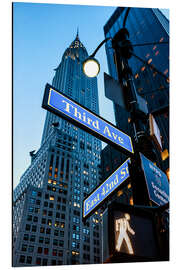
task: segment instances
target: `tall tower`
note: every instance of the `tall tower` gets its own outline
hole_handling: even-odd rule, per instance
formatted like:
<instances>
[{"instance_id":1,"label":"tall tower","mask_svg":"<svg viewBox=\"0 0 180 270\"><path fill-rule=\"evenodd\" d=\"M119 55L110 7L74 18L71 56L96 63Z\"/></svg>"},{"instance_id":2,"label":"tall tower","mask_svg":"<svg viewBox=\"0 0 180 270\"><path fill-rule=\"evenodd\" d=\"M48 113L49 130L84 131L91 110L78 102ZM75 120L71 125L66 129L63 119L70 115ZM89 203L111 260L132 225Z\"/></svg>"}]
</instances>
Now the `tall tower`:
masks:
<instances>
[{"instance_id":1,"label":"tall tower","mask_svg":"<svg viewBox=\"0 0 180 270\"><path fill-rule=\"evenodd\" d=\"M168 174L169 168L169 94L169 27L169 22L159 9L143 8L131 8L126 19L126 27L128 30L130 35L129 37L132 44L147 44L143 46L133 46L134 53L149 64L154 65L155 68L161 72L165 76L163 76L134 57L132 56L129 60L129 65L132 70L134 81L138 94L145 99L150 113L153 113L161 133L162 139L163 152L161 154L157 150L157 161L162 170ZM127 157L110 146L108 144L102 151L102 166L103 178L108 177ZM123 7L118 7L106 23L104 27L104 32L105 38L113 38L116 34L123 26L123 22L126 16L127 8ZM130 123L130 113L115 103L113 103L115 115L116 124L119 128L132 137L134 136L134 131L132 126ZM118 80L118 78L111 41L109 40L106 44L106 52L109 71L110 75L115 79ZM126 187L118 192L116 196L121 202L133 204L132 191L130 187Z\"/></svg>"},{"instance_id":2,"label":"tall tower","mask_svg":"<svg viewBox=\"0 0 180 270\"><path fill-rule=\"evenodd\" d=\"M40 149L35 153L31 153L31 164L21 178L19 184L14 191L13 230L13 266L73 264L80 264L101 263L101 215L97 212L84 223L82 221L82 203L85 196L100 183L100 160L101 142L91 135L62 119L47 111ZM82 70L82 63L88 54L84 46L80 41L78 31L76 38L65 51L60 64L55 70L55 75L52 82L54 87L97 114L99 113L97 82L97 78L89 78L85 76ZM59 123L55 125L52 123Z\"/></svg>"}]
</instances>

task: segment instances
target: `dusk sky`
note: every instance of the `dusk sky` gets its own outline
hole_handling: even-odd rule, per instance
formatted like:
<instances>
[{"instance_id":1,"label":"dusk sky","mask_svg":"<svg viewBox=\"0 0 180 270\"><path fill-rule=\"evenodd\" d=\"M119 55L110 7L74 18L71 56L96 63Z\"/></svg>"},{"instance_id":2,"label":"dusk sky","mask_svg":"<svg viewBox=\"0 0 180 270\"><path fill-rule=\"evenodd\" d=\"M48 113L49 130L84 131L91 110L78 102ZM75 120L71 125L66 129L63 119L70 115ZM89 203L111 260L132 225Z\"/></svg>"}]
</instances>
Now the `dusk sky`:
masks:
<instances>
[{"instance_id":1,"label":"dusk sky","mask_svg":"<svg viewBox=\"0 0 180 270\"><path fill-rule=\"evenodd\" d=\"M21 176L30 164L30 159L29 152L33 150L39 150L46 113L41 107L45 84L47 83L51 84L55 73L54 69L58 66L65 50L76 37L77 27L79 30L79 38L90 55L104 38L103 27L114 11L117 7L90 6L74 5L52 4L24 3L14 3L13 16L13 118L13 173L14 171L13 179L14 187L17 185ZM100 63L101 69L98 79L99 105L100 109L100 115L104 118L114 123L114 116L112 102L104 97L104 90L103 73L108 71L104 45L98 52L96 56ZM167 16L169 11L165 11Z\"/></svg>"}]
</instances>

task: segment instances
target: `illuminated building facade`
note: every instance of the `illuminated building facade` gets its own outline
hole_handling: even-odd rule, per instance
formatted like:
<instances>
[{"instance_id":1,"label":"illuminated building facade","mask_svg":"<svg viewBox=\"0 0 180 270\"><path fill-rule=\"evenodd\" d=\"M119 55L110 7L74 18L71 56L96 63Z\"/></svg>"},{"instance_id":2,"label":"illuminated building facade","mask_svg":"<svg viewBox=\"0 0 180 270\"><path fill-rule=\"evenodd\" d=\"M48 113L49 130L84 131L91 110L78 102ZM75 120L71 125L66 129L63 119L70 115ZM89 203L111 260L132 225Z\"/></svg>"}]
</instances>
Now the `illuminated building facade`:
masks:
<instances>
[{"instance_id":1,"label":"illuminated building facade","mask_svg":"<svg viewBox=\"0 0 180 270\"><path fill-rule=\"evenodd\" d=\"M138 56L149 64L153 65L156 69L166 76L166 78L133 56L129 60L129 65L132 70L137 93L143 97L147 102L149 113L153 113L162 137L162 145L163 151L161 155L157 150L157 164L164 172L168 173L169 169L169 88L169 43L169 22L159 9L141 8L131 8L127 17L126 26L129 32L129 38L132 44L147 44L143 46L134 46L134 54ZM106 177L128 157L126 157L108 145L107 147L102 150L102 167L103 177ZM104 27L105 38L112 37L123 27L123 21L127 8L118 7L112 15ZM113 103L115 115L116 125L124 132L132 137L135 135L131 124L130 123L130 114L117 104ZM118 80L111 41L109 40L106 44L106 50L109 72L114 79ZM127 189L127 196L124 196L123 201L126 202L132 200Z\"/></svg>"},{"instance_id":2,"label":"illuminated building facade","mask_svg":"<svg viewBox=\"0 0 180 270\"><path fill-rule=\"evenodd\" d=\"M97 139L62 119L49 112L47 112L40 149L35 153L31 153L32 163L21 178L20 182L14 191L13 202L13 266L57 265L102 263L101 248L101 235L100 216L97 212L84 223L82 221L82 202L89 192L99 184L100 178L100 160L101 142ZM99 112L97 85L97 78L87 78L82 71L82 62L88 55L84 45L80 42L78 32L76 38L64 52L61 63L55 70L55 75L52 82L52 86L61 91L71 98L98 114Z\"/></svg>"}]
</instances>

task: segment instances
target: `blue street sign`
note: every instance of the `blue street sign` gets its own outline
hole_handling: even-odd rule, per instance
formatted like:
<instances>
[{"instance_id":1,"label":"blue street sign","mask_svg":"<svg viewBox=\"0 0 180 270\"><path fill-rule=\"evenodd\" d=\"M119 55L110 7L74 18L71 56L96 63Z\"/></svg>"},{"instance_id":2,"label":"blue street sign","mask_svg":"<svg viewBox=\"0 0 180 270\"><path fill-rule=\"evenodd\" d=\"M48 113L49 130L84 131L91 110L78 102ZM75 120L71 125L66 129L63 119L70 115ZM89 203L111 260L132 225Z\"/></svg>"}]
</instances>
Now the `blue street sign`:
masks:
<instances>
[{"instance_id":1,"label":"blue street sign","mask_svg":"<svg viewBox=\"0 0 180 270\"><path fill-rule=\"evenodd\" d=\"M90 133L102 140L108 143L110 143L117 147L126 154L134 154L133 146L132 144L131 137L127 135L123 132L118 129L110 123L81 105L74 101L70 99L65 95L61 93L48 84L46 86L42 107L70 121L74 124L85 130Z\"/></svg>"},{"instance_id":2,"label":"blue street sign","mask_svg":"<svg viewBox=\"0 0 180 270\"><path fill-rule=\"evenodd\" d=\"M114 191L130 176L129 173L128 164L130 161L130 159L127 159L113 174L109 177L98 187L87 197L83 202L83 218L87 217L96 207L97 210L97 206L101 203Z\"/></svg>"},{"instance_id":3,"label":"blue street sign","mask_svg":"<svg viewBox=\"0 0 180 270\"><path fill-rule=\"evenodd\" d=\"M153 163L153 162L148 159L143 155L140 153L141 162L145 177L148 191L150 200L159 205L161 205L165 204L169 202L169 184L168 179L165 173L156 166Z\"/></svg>"}]
</instances>

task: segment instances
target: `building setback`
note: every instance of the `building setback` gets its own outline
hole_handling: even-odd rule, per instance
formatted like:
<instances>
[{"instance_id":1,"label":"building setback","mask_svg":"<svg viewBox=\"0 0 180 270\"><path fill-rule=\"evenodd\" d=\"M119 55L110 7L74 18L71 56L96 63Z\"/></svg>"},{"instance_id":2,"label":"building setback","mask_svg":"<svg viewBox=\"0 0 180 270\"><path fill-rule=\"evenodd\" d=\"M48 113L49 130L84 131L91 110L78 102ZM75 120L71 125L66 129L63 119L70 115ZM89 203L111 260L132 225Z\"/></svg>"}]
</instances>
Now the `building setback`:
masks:
<instances>
[{"instance_id":1,"label":"building setback","mask_svg":"<svg viewBox=\"0 0 180 270\"><path fill-rule=\"evenodd\" d=\"M22 176L18 185L14 190L13 199L13 266L57 265L102 263L101 246L101 215L98 211L84 223L82 221L82 201L87 194L98 185L101 179L100 162L101 142L97 139L66 121L49 112L47 112L40 149L35 153L31 152L31 164ZM65 51L60 64L55 70L55 75L52 82L52 86L64 93L71 98L98 114L99 110L97 87L97 78L88 78L83 74L82 67L82 62L88 55L84 45L80 42L78 32L76 38Z\"/></svg>"},{"instance_id":2,"label":"building setback","mask_svg":"<svg viewBox=\"0 0 180 270\"><path fill-rule=\"evenodd\" d=\"M129 66L131 67L137 92L141 96L146 100L149 112L153 114L160 130L162 138L162 143L163 151L161 155L157 150L157 164L162 170L168 174L169 170L169 88L169 22L159 9L143 8L131 8L127 17L126 26L129 32L129 38L132 44L147 44L143 46L134 46L134 53L149 64L153 65L158 70L164 75L164 77L153 69L149 67L139 60L132 56L129 61ZM127 157L108 145L102 151L102 166L103 178L111 174ZM104 30L105 38L114 37L117 32L123 27L123 22L127 9L125 8L118 7L104 26ZM130 122L130 114L117 104L113 102L115 115L116 124L120 129L133 138L134 136L134 131ZM118 80L116 68L114 61L114 56L111 42L110 40L106 42L106 50L109 72L114 79ZM126 196L123 195L123 190L118 193L122 199L122 201L132 203L131 193L131 189L126 189ZM147 125L147 134L149 131Z\"/></svg>"}]
</instances>

